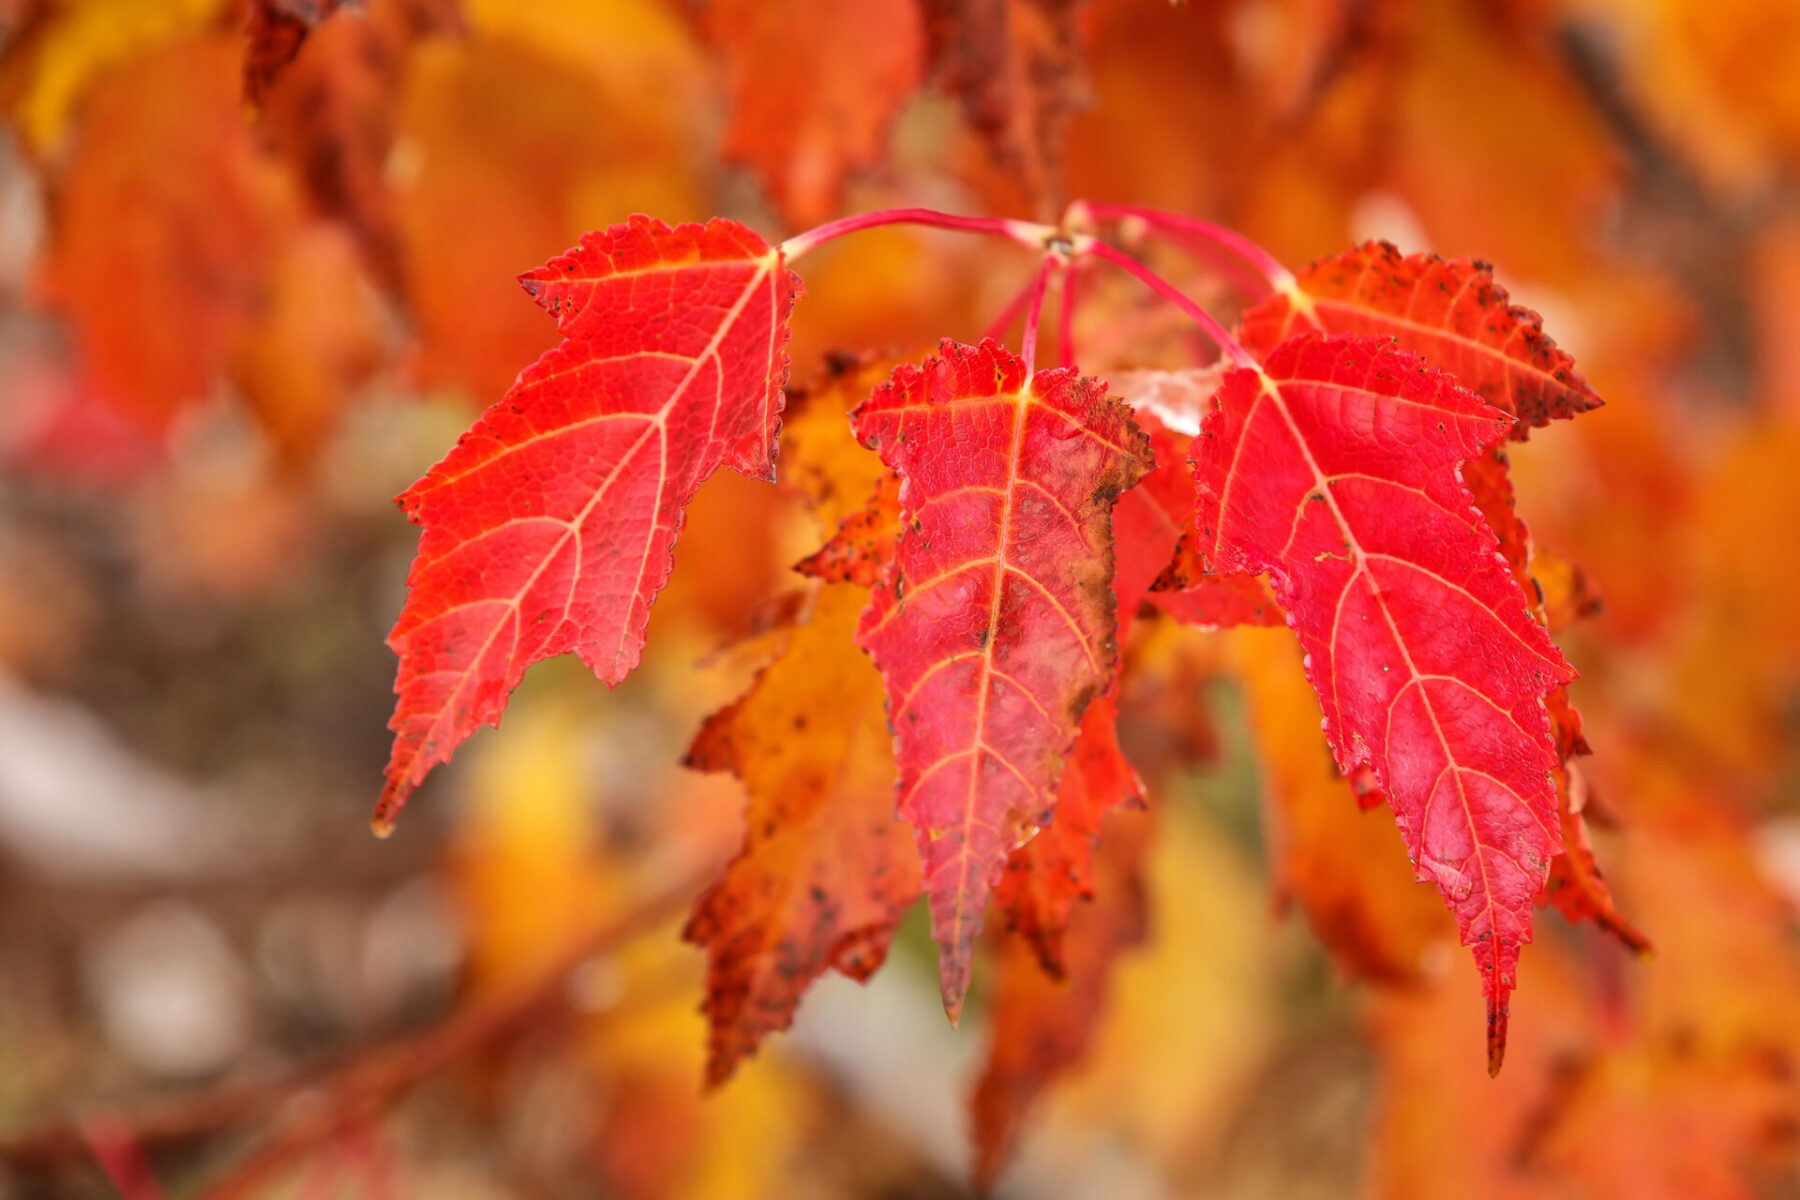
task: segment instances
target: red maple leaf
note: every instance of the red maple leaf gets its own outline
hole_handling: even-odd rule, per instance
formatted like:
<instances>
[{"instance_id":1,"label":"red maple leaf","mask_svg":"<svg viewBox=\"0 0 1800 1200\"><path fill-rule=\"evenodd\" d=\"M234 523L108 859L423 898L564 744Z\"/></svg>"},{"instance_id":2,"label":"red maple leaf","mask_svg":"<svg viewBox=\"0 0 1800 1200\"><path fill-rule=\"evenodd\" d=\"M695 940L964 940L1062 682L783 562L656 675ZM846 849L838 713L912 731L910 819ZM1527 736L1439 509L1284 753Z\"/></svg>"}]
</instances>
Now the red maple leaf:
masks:
<instances>
[{"instance_id":1,"label":"red maple leaf","mask_svg":"<svg viewBox=\"0 0 1800 1200\"><path fill-rule=\"evenodd\" d=\"M800 286L777 249L729 219L671 227L642 216L584 237L579 247L520 277L524 286L556 319L564 340L521 374L518 381L399 502L424 532L409 579L410 594L388 642L400 657L393 750L374 822L389 829L411 790L484 721L497 725L508 696L532 663L573 650L611 686L621 681L638 663L651 604L667 579L684 508L702 481L722 464L756 478L770 478L787 374L786 321Z\"/></svg>"},{"instance_id":2,"label":"red maple leaf","mask_svg":"<svg viewBox=\"0 0 1800 1200\"><path fill-rule=\"evenodd\" d=\"M1062 770L1088 703L1111 684L1116 656L1111 511L1120 494L1148 469L1148 446L1122 403L1070 369L1045 370L1028 379L1025 362L989 340L976 347L948 341L921 366L904 365L851 414L858 437L901 476L902 531L893 561L882 575L856 636L884 673L896 738L900 813L920 834L944 1003L953 1020L959 1015L985 904L1014 845L1051 815Z\"/></svg>"},{"instance_id":3,"label":"red maple leaf","mask_svg":"<svg viewBox=\"0 0 1800 1200\"><path fill-rule=\"evenodd\" d=\"M1601 406L1601 398L1576 370L1573 359L1543 332L1539 314L1513 304L1486 264L1470 259L1445 260L1434 254L1403 255L1389 242L1370 242L1318 260L1298 276L1293 285L1246 312L1241 323L1246 347L1265 354L1293 331L1310 327L1326 332L1383 335L1455 373L1460 384L1516 417L1508 438L1523 441L1530 429ZM1588 843L1567 768L1557 771L1560 820L1568 850L1553 863L1548 893L1571 920L1590 915L1637 951L1648 944L1618 913ZM1532 573L1534 555L1530 531L1516 511L1505 450L1498 442L1463 466L1463 477L1521 588L1530 596L1539 590ZM1560 758L1589 752L1580 734L1580 717L1559 688L1547 701Z\"/></svg>"},{"instance_id":4,"label":"red maple leaf","mask_svg":"<svg viewBox=\"0 0 1800 1200\"><path fill-rule=\"evenodd\" d=\"M1307 654L1308 674L1324 706L1328 736L1341 772L1367 762L1385 789L1418 873L1438 885L1486 977L1490 1071L1499 1069L1520 947L1531 939L1532 908L1552 857L1562 850L1552 772L1558 763L1543 697L1574 674L1535 619L1457 469L1513 422L1455 384L1454 378L1381 339L1306 334L1293 338L1268 355L1263 369L1230 372L1195 443L1202 547L1221 571L1267 572Z\"/></svg>"}]
</instances>

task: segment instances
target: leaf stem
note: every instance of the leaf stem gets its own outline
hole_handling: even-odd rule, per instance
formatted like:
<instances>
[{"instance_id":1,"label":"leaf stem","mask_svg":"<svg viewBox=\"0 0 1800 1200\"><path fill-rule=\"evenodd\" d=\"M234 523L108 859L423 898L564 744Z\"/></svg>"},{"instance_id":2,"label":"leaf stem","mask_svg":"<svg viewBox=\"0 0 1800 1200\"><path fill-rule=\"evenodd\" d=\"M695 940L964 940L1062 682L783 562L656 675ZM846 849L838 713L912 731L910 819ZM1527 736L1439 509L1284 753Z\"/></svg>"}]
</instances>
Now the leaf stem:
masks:
<instances>
[{"instance_id":1,"label":"leaf stem","mask_svg":"<svg viewBox=\"0 0 1800 1200\"><path fill-rule=\"evenodd\" d=\"M921 208L891 208L853 215L829 222L798 234L781 243L780 248L788 260L796 259L821 244L849 234L872 228L897 224L908 224L970 232L1000 235L1035 249L1041 249L1057 232L1056 227L1006 218L965 216Z\"/></svg>"},{"instance_id":2,"label":"leaf stem","mask_svg":"<svg viewBox=\"0 0 1800 1200\"><path fill-rule=\"evenodd\" d=\"M1072 369L1075 365L1075 349L1073 327L1077 304L1078 263L1072 258L1062 266L1060 278L1060 300L1058 354L1058 366Z\"/></svg>"},{"instance_id":3,"label":"leaf stem","mask_svg":"<svg viewBox=\"0 0 1800 1200\"><path fill-rule=\"evenodd\" d=\"M1178 288L1125 253L1108 244L1084 235L1074 241L1077 255L1089 255L1112 263L1136 277L1193 319L1219 348L1222 354L1237 366L1261 372L1261 366L1255 359L1218 320Z\"/></svg>"},{"instance_id":4,"label":"leaf stem","mask_svg":"<svg viewBox=\"0 0 1800 1200\"><path fill-rule=\"evenodd\" d=\"M1035 372L1035 356L1043 305L1052 275L1059 267L1058 256L1046 254L1029 291L1029 298L1022 338L1021 354L1028 380Z\"/></svg>"},{"instance_id":5,"label":"leaf stem","mask_svg":"<svg viewBox=\"0 0 1800 1200\"><path fill-rule=\"evenodd\" d=\"M1007 303L990 324L983 336L984 340L990 338L997 341L1004 341L1006 332L1031 300L1033 292L1039 287L1039 277L1035 275L1026 282Z\"/></svg>"},{"instance_id":6,"label":"leaf stem","mask_svg":"<svg viewBox=\"0 0 1800 1200\"><path fill-rule=\"evenodd\" d=\"M1128 205L1083 203L1086 217L1096 220L1137 219L1158 232L1184 234L1236 255L1251 267L1277 292L1291 291L1296 282L1294 274L1260 245L1233 230L1202 220L1181 214Z\"/></svg>"},{"instance_id":7,"label":"leaf stem","mask_svg":"<svg viewBox=\"0 0 1800 1200\"><path fill-rule=\"evenodd\" d=\"M545 966L492 993L465 1002L434 1025L398 1037L329 1068L253 1085L225 1085L153 1106L136 1115L49 1126L12 1140L0 1141L0 1172L53 1172L63 1164L135 1144L142 1150L180 1144L239 1128L272 1113L277 1115L261 1144L229 1168L203 1192L205 1200L241 1200L265 1194L270 1181L351 1127L377 1119L394 1101L427 1078L523 1030L540 1027L567 998L567 980L584 962L616 949L688 909L705 884L704 875L683 871L671 878L670 885L609 920L580 932ZM117 1153L103 1166L117 1182ZM317 1096L317 1104L292 1104L303 1093ZM158 1195L142 1189L124 1194L132 1198Z\"/></svg>"}]
</instances>

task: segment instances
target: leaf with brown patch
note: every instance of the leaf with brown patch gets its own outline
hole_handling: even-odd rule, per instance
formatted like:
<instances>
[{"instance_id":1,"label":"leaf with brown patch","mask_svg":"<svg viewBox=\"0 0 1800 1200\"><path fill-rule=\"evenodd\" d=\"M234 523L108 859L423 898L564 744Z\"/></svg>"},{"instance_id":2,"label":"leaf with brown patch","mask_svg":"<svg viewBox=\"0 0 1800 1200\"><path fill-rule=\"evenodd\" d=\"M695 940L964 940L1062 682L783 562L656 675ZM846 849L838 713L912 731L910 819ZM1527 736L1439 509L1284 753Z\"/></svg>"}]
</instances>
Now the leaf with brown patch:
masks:
<instances>
[{"instance_id":1,"label":"leaf with brown patch","mask_svg":"<svg viewBox=\"0 0 1800 1200\"><path fill-rule=\"evenodd\" d=\"M895 926L919 893L918 853L893 811L894 759L884 713L882 676L851 639L868 594L863 589L839 585L821 588L808 623L791 632L784 654L761 673L747 694L706 721L688 753L690 767L737 774L749 793L744 846L720 880L699 901L683 936L707 951L709 962L705 1010L710 1026L707 1082L721 1084L768 1033L787 1028L804 991L828 969L865 981L885 959Z\"/></svg>"}]
</instances>

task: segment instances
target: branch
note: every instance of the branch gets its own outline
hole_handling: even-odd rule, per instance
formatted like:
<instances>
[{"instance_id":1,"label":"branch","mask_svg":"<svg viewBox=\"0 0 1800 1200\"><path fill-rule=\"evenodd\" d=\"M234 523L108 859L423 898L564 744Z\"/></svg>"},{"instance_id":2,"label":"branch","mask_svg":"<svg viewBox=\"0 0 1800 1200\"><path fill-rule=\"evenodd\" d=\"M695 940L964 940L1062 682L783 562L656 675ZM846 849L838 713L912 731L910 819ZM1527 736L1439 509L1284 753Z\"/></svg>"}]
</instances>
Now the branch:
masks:
<instances>
[{"instance_id":1,"label":"branch","mask_svg":"<svg viewBox=\"0 0 1800 1200\"><path fill-rule=\"evenodd\" d=\"M122 1116L107 1115L52 1125L0 1145L0 1167L23 1173L88 1158L96 1153L95 1129L114 1131L144 1151L223 1132L278 1112L275 1127L263 1144L202 1193L210 1200L250 1196L280 1172L345 1131L370 1122L415 1085L440 1070L527 1027L564 1000L566 978L584 963L684 911L705 883L696 873L661 891L630 912L584 933L535 975L458 1008L435 1025L375 1047L341 1063L258 1084L233 1084L199 1092Z\"/></svg>"}]
</instances>

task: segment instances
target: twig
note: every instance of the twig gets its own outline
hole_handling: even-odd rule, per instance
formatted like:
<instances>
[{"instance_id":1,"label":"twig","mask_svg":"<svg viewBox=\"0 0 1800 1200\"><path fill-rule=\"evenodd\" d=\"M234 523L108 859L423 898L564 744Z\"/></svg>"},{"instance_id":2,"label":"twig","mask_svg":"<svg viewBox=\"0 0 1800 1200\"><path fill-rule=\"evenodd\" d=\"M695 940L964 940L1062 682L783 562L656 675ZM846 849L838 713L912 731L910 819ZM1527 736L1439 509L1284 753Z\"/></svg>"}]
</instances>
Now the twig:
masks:
<instances>
[{"instance_id":1,"label":"twig","mask_svg":"<svg viewBox=\"0 0 1800 1200\"><path fill-rule=\"evenodd\" d=\"M193 1094L130 1114L107 1115L53 1125L0 1145L0 1166L25 1173L101 1154L96 1132L128 1134L130 1144L141 1152L241 1127L276 1112L275 1127L263 1144L230 1169L203 1194L211 1200L248 1196L295 1162L345 1130L375 1119L411 1087L438 1071L526 1027L563 998L566 979L585 962L685 910L704 883L696 874L658 893L632 911L583 934L541 970L511 986L461 1006L437 1024L370 1049L338 1065L260 1084L234 1084ZM142 1189L126 1196L160 1196L159 1192ZM121 1144L116 1136L107 1136L105 1146Z\"/></svg>"}]
</instances>

